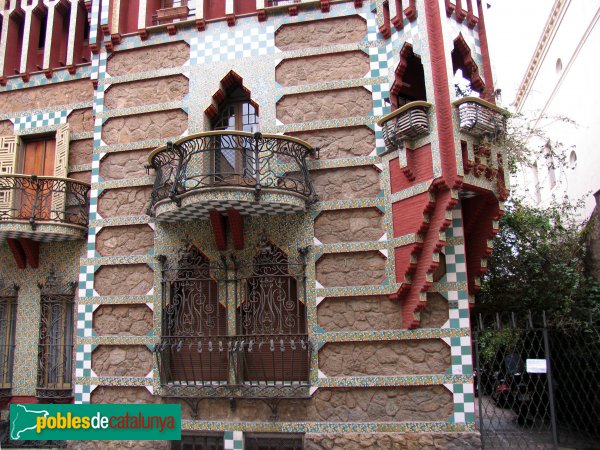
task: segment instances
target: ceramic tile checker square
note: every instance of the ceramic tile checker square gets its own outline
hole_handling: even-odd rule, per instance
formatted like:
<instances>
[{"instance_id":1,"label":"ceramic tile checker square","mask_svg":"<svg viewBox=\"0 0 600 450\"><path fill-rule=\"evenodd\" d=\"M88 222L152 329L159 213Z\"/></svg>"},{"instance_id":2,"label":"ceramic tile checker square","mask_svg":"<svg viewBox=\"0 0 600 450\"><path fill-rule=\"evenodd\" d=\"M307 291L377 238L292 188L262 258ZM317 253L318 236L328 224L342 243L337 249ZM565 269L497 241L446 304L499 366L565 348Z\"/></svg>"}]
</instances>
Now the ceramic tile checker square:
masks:
<instances>
[{"instance_id":1,"label":"ceramic tile checker square","mask_svg":"<svg viewBox=\"0 0 600 450\"><path fill-rule=\"evenodd\" d=\"M244 444L243 437L243 433L240 431L224 431L224 450L243 450L243 445Z\"/></svg>"},{"instance_id":2,"label":"ceramic tile checker square","mask_svg":"<svg viewBox=\"0 0 600 450\"><path fill-rule=\"evenodd\" d=\"M194 66L210 62L234 60L265 55L270 54L275 52L274 38L274 25L268 25L264 30L256 27L248 28L244 28L239 25L233 28L227 27L220 24L221 28L221 33L205 33L195 36L190 39L190 65Z\"/></svg>"},{"instance_id":3,"label":"ceramic tile checker square","mask_svg":"<svg viewBox=\"0 0 600 450\"><path fill-rule=\"evenodd\" d=\"M47 112L28 116L23 116L15 118L14 123L14 128L16 132L30 129L64 124L67 122L67 117L71 112L73 110L64 110L60 111Z\"/></svg>"}]
</instances>

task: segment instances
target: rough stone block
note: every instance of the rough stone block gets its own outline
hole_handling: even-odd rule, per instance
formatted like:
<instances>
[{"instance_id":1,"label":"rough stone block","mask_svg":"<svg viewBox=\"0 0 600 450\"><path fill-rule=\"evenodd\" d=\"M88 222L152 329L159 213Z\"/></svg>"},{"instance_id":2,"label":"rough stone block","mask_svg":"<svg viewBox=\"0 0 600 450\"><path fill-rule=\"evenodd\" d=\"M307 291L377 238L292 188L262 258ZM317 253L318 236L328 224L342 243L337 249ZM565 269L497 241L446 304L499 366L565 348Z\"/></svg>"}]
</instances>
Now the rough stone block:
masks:
<instances>
[{"instance_id":1,"label":"rough stone block","mask_svg":"<svg viewBox=\"0 0 600 450\"><path fill-rule=\"evenodd\" d=\"M146 336L153 326L153 311L145 305L102 305L94 312L93 319L93 329L98 335L111 336Z\"/></svg>"},{"instance_id":2,"label":"rough stone block","mask_svg":"<svg viewBox=\"0 0 600 450\"><path fill-rule=\"evenodd\" d=\"M302 58L286 59L276 67L276 81L284 86L291 86L316 83L336 80L355 79L364 77L370 70L369 58L367 54L361 51L350 51L352 52L334 53Z\"/></svg>"},{"instance_id":3,"label":"rough stone block","mask_svg":"<svg viewBox=\"0 0 600 450\"><path fill-rule=\"evenodd\" d=\"M323 243L352 242L357 242L376 241L384 235L383 215L377 208L366 208L362 209L340 210L325 211L319 215L315 221L314 229L315 237Z\"/></svg>"},{"instance_id":4,"label":"rough stone block","mask_svg":"<svg viewBox=\"0 0 600 450\"><path fill-rule=\"evenodd\" d=\"M111 76L115 76L161 69L168 68L178 67L184 64L189 58L190 49L187 43L181 41L175 43L144 47L126 51L120 51L112 54L107 63L107 71Z\"/></svg>"},{"instance_id":5,"label":"rough stone block","mask_svg":"<svg viewBox=\"0 0 600 450\"><path fill-rule=\"evenodd\" d=\"M318 281L325 287L340 287L370 285L379 285L385 280L386 276L385 268L386 260L381 253L374 251L367 252L341 253L326 254L316 262L316 276Z\"/></svg>"},{"instance_id":6,"label":"rough stone block","mask_svg":"<svg viewBox=\"0 0 600 450\"><path fill-rule=\"evenodd\" d=\"M0 93L0 109L3 113L41 109L57 106L92 101L94 93L92 83L87 79L75 81L58 83L32 88L9 91Z\"/></svg>"},{"instance_id":7,"label":"rough stone block","mask_svg":"<svg viewBox=\"0 0 600 450\"><path fill-rule=\"evenodd\" d=\"M375 132L366 126L359 126L357 127L347 127L317 130L311 131L288 133L291 135L308 142L314 147L320 147L319 154L320 159L332 159L349 158L361 156L369 156L375 149Z\"/></svg>"},{"instance_id":8,"label":"rough stone block","mask_svg":"<svg viewBox=\"0 0 600 450\"><path fill-rule=\"evenodd\" d=\"M147 157L151 150L136 150L134 151L128 151L109 153L102 159L100 167L100 176L105 180L118 180L142 177L148 175L144 166L148 163Z\"/></svg>"},{"instance_id":9,"label":"rough stone block","mask_svg":"<svg viewBox=\"0 0 600 450\"><path fill-rule=\"evenodd\" d=\"M343 200L372 198L377 196L381 192L380 183L380 174L373 166L362 166L346 168L318 170L311 171L311 175L314 187L321 201Z\"/></svg>"},{"instance_id":10,"label":"rough stone block","mask_svg":"<svg viewBox=\"0 0 600 450\"><path fill-rule=\"evenodd\" d=\"M307 433L304 438L304 443L306 450L355 450L372 449L383 450L392 449L396 450L439 449L450 450L481 449L481 439L479 433L428 433L416 432L414 433L331 433L327 434Z\"/></svg>"},{"instance_id":11,"label":"rough stone block","mask_svg":"<svg viewBox=\"0 0 600 450\"><path fill-rule=\"evenodd\" d=\"M448 302L440 293L427 293L427 306L420 311L420 328L438 328L444 325L449 319L449 307Z\"/></svg>"},{"instance_id":12,"label":"rough stone block","mask_svg":"<svg viewBox=\"0 0 600 450\"><path fill-rule=\"evenodd\" d=\"M284 124L298 123L332 119L336 119L368 116L372 110L372 94L362 87L333 90L286 95L276 104L277 118Z\"/></svg>"},{"instance_id":13,"label":"rough stone block","mask_svg":"<svg viewBox=\"0 0 600 450\"><path fill-rule=\"evenodd\" d=\"M275 40L275 45L282 50L290 50L314 47L319 47L345 43L357 42L363 39L367 32L366 21L358 16L350 16L331 19L297 23L283 26L276 31Z\"/></svg>"},{"instance_id":14,"label":"rough stone block","mask_svg":"<svg viewBox=\"0 0 600 450\"><path fill-rule=\"evenodd\" d=\"M146 376L152 370L153 364L153 356L146 346L136 345L125 346L121 345L100 345L92 354L92 368L97 375L102 376L119 376L142 377Z\"/></svg>"},{"instance_id":15,"label":"rough stone block","mask_svg":"<svg viewBox=\"0 0 600 450\"><path fill-rule=\"evenodd\" d=\"M92 160L93 148L93 139L86 139L82 140L71 141L69 145L69 165L76 165L91 164Z\"/></svg>"},{"instance_id":16,"label":"rough stone block","mask_svg":"<svg viewBox=\"0 0 600 450\"><path fill-rule=\"evenodd\" d=\"M116 217L123 217L139 215L144 215L150 200L152 188L148 186L142 187L134 187L110 189L103 192L98 201L98 211L103 218Z\"/></svg>"},{"instance_id":17,"label":"rough stone block","mask_svg":"<svg viewBox=\"0 0 600 450\"><path fill-rule=\"evenodd\" d=\"M107 145L122 144L153 139L160 139L170 137L179 137L188 127L188 115L181 109L172 110L143 114L111 118L104 124L102 132L102 138Z\"/></svg>"},{"instance_id":18,"label":"rough stone block","mask_svg":"<svg viewBox=\"0 0 600 450\"><path fill-rule=\"evenodd\" d=\"M189 79L181 74L171 76L112 85L105 93L104 106L109 109L125 108L153 104L163 103L175 101L183 99L189 90Z\"/></svg>"},{"instance_id":19,"label":"rough stone block","mask_svg":"<svg viewBox=\"0 0 600 450\"><path fill-rule=\"evenodd\" d=\"M147 225L133 225L131 226L123 226L105 227L101 229L96 238L96 250L103 256L115 256L146 255L154 245L154 230Z\"/></svg>"},{"instance_id":20,"label":"rough stone block","mask_svg":"<svg viewBox=\"0 0 600 450\"><path fill-rule=\"evenodd\" d=\"M95 273L94 284L95 289L101 296L136 295L145 295L149 292L153 285L154 272L145 264L133 264L131 265L109 265L103 266Z\"/></svg>"},{"instance_id":21,"label":"rough stone block","mask_svg":"<svg viewBox=\"0 0 600 450\"><path fill-rule=\"evenodd\" d=\"M375 330L402 329L402 310L401 303L392 301L385 296L375 296L371 297L357 297L327 298L318 305L318 324L327 332L343 331L360 331Z\"/></svg>"},{"instance_id":22,"label":"rough stone block","mask_svg":"<svg viewBox=\"0 0 600 450\"><path fill-rule=\"evenodd\" d=\"M75 110L68 116L67 121L70 126L70 132L93 132L94 128L93 108L87 108L85 109L81 109Z\"/></svg>"}]
</instances>

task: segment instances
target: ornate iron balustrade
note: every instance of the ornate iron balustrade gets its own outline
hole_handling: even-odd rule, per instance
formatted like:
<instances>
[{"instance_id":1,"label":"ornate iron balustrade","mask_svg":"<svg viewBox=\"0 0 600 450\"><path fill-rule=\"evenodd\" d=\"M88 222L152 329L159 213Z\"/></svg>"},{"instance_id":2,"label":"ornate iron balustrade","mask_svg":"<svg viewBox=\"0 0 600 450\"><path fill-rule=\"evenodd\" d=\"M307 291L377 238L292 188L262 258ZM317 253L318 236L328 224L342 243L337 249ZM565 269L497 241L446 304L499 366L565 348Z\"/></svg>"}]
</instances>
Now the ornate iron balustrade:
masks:
<instances>
[{"instance_id":1,"label":"ornate iron balustrade","mask_svg":"<svg viewBox=\"0 0 600 450\"><path fill-rule=\"evenodd\" d=\"M476 97L463 97L452 104L458 109L460 130L471 135L479 137L487 136L495 138L504 135L506 131L506 120L509 114L507 111L493 104Z\"/></svg>"},{"instance_id":2,"label":"ornate iron balustrade","mask_svg":"<svg viewBox=\"0 0 600 450\"><path fill-rule=\"evenodd\" d=\"M300 335L225 336L205 337L183 337L163 336L154 349L160 372L163 395L181 397L269 398L274 397L294 397L307 395L306 388L310 388L309 373L312 347L307 334Z\"/></svg>"},{"instance_id":3,"label":"ornate iron balustrade","mask_svg":"<svg viewBox=\"0 0 600 450\"><path fill-rule=\"evenodd\" d=\"M418 138L429 133L429 120L428 111L432 104L422 101L414 101L407 104L380 119L377 124L382 127L385 145L388 151L398 150L404 148L404 141Z\"/></svg>"},{"instance_id":4,"label":"ornate iron balustrade","mask_svg":"<svg viewBox=\"0 0 600 450\"><path fill-rule=\"evenodd\" d=\"M90 185L84 182L71 179L30 175L0 175L0 221L10 221L21 220L28 221L33 230L38 222L45 222L60 223L88 227L89 195Z\"/></svg>"},{"instance_id":5,"label":"ornate iron balustrade","mask_svg":"<svg viewBox=\"0 0 600 450\"><path fill-rule=\"evenodd\" d=\"M149 157L150 166L156 170L156 176L148 213L152 214L157 203L168 198L179 205L183 195L207 189L224 188L253 188L258 199L263 188L298 194L308 202L316 201L316 196L306 163L307 156L314 153L314 149L308 144L298 139L280 135L265 135L234 131L215 131L196 134L159 148L152 152Z\"/></svg>"}]
</instances>

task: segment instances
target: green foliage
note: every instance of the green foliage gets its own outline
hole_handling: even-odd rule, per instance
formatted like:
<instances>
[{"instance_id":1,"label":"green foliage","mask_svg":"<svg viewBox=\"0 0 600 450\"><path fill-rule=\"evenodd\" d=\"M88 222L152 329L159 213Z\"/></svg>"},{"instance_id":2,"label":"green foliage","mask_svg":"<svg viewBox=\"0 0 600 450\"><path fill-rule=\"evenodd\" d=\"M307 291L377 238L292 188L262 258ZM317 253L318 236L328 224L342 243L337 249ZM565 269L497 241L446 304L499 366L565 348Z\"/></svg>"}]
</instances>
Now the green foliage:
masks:
<instances>
[{"instance_id":1,"label":"green foliage","mask_svg":"<svg viewBox=\"0 0 600 450\"><path fill-rule=\"evenodd\" d=\"M576 206L565 202L545 208L539 208L528 206L516 200L508 208L500 223L500 231L494 241L494 252L488 260L488 270L482 279L482 287L477 296L477 308L479 312L522 311L548 311L552 317L562 317L567 320L580 310L600 310L600 285L585 269L587 247L582 236L582 230L576 219Z\"/></svg>"},{"instance_id":2,"label":"green foliage","mask_svg":"<svg viewBox=\"0 0 600 450\"><path fill-rule=\"evenodd\" d=\"M499 363L497 356L499 352L503 354L509 353L509 349L514 349L517 345L521 338L521 332L515 329L505 328L498 330L490 328L481 332L478 336L479 343L478 344L480 363L482 366L491 367L495 364ZM495 367L495 369L499 369L499 367Z\"/></svg>"}]
</instances>

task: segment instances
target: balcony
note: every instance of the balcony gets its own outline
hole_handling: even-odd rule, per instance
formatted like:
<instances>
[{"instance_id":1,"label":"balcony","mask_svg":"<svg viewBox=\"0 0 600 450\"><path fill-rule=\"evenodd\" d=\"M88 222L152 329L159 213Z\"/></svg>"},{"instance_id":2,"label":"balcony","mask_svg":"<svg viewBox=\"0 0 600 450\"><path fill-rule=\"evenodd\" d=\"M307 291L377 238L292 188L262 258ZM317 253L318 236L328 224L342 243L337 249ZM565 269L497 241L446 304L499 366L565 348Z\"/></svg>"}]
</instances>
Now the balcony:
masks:
<instances>
[{"instance_id":1,"label":"balcony","mask_svg":"<svg viewBox=\"0 0 600 450\"><path fill-rule=\"evenodd\" d=\"M312 347L307 335L274 335L194 337L163 336L154 349L160 368L161 395L169 397L196 398L305 398L310 396L309 371Z\"/></svg>"},{"instance_id":2,"label":"balcony","mask_svg":"<svg viewBox=\"0 0 600 450\"><path fill-rule=\"evenodd\" d=\"M429 133L429 116L428 114L431 104L424 101L415 101L406 104L398 109L380 119L377 124L382 127L386 150L390 151L402 149L406 140L413 140L423 136Z\"/></svg>"},{"instance_id":3,"label":"balcony","mask_svg":"<svg viewBox=\"0 0 600 450\"><path fill-rule=\"evenodd\" d=\"M477 137L497 138L505 134L506 130L506 120L509 114L507 111L491 103L476 97L463 97L452 104L458 109L459 119L459 126L461 131Z\"/></svg>"},{"instance_id":4,"label":"balcony","mask_svg":"<svg viewBox=\"0 0 600 450\"><path fill-rule=\"evenodd\" d=\"M0 239L11 238L26 238L36 241L44 242L74 240L84 238L88 223L89 195L90 185L77 180L53 177L29 175L0 175Z\"/></svg>"},{"instance_id":5,"label":"balcony","mask_svg":"<svg viewBox=\"0 0 600 450\"><path fill-rule=\"evenodd\" d=\"M188 0L162 0L160 3L160 7L153 16L153 25L165 24L166 23L171 23L175 20L187 20L189 13Z\"/></svg>"},{"instance_id":6,"label":"balcony","mask_svg":"<svg viewBox=\"0 0 600 450\"><path fill-rule=\"evenodd\" d=\"M155 169L156 175L148 214L155 216L157 220L169 222L207 219L212 211L225 212L234 209L242 215L285 214L301 212L317 199L309 174L306 161L307 156L315 152L305 141L281 135L265 135L234 131L211 131L197 134L159 148L152 152L149 157L150 167Z\"/></svg>"}]
</instances>

